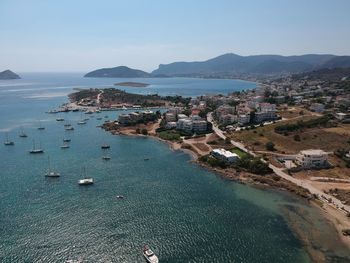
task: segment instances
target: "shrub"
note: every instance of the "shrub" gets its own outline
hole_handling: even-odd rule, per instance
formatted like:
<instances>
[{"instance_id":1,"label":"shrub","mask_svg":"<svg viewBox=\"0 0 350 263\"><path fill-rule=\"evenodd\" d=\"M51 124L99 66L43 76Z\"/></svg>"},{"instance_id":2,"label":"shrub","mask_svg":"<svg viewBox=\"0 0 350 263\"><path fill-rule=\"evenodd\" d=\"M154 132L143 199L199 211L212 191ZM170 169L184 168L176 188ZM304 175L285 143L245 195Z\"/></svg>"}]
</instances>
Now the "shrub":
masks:
<instances>
[{"instance_id":1,"label":"shrub","mask_svg":"<svg viewBox=\"0 0 350 263\"><path fill-rule=\"evenodd\" d=\"M265 144L267 150L270 151L275 151L275 144L272 142L270 141Z\"/></svg>"},{"instance_id":2,"label":"shrub","mask_svg":"<svg viewBox=\"0 0 350 263\"><path fill-rule=\"evenodd\" d=\"M301 141L300 135L296 134L297 135L293 135L295 136L293 137L295 141Z\"/></svg>"},{"instance_id":3,"label":"shrub","mask_svg":"<svg viewBox=\"0 0 350 263\"><path fill-rule=\"evenodd\" d=\"M143 135L148 135L148 133L147 129L142 129L141 132Z\"/></svg>"}]
</instances>

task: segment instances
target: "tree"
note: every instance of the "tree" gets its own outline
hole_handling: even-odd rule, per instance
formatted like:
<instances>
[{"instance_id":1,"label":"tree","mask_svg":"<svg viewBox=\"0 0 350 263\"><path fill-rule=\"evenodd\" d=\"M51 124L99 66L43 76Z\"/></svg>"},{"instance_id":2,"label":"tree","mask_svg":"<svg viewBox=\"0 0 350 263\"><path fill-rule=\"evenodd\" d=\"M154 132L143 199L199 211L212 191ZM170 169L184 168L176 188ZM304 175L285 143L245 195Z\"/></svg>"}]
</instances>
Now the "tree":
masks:
<instances>
[{"instance_id":1,"label":"tree","mask_svg":"<svg viewBox=\"0 0 350 263\"><path fill-rule=\"evenodd\" d=\"M265 144L267 150L270 151L275 151L275 144L272 142L270 141Z\"/></svg>"},{"instance_id":2,"label":"tree","mask_svg":"<svg viewBox=\"0 0 350 263\"><path fill-rule=\"evenodd\" d=\"M141 130L141 133L144 135L148 135L148 133L147 128L146 130L145 128Z\"/></svg>"},{"instance_id":3,"label":"tree","mask_svg":"<svg viewBox=\"0 0 350 263\"><path fill-rule=\"evenodd\" d=\"M299 134L295 134L297 135L294 135L294 140L297 141L301 141L300 135Z\"/></svg>"}]
</instances>

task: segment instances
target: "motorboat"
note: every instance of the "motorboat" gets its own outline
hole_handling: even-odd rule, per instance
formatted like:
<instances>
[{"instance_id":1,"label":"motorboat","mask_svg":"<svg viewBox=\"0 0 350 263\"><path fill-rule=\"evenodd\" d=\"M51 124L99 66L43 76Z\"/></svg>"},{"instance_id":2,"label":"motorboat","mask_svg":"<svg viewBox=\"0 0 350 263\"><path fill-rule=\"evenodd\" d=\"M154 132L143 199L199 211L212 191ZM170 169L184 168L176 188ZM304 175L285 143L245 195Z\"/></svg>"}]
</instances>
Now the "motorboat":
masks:
<instances>
[{"instance_id":1,"label":"motorboat","mask_svg":"<svg viewBox=\"0 0 350 263\"><path fill-rule=\"evenodd\" d=\"M147 262L152 263L159 263L159 259L158 258L154 253L149 247L149 246L145 245L147 246L144 246L142 251L143 255L147 261Z\"/></svg>"},{"instance_id":2,"label":"motorboat","mask_svg":"<svg viewBox=\"0 0 350 263\"><path fill-rule=\"evenodd\" d=\"M101 149L110 149L110 145L104 144L102 146L101 144Z\"/></svg>"},{"instance_id":3,"label":"motorboat","mask_svg":"<svg viewBox=\"0 0 350 263\"><path fill-rule=\"evenodd\" d=\"M86 170L84 166L83 170L83 174L84 178L83 178L79 180L78 179L78 184L83 186L86 185L92 185L94 182L93 178L88 178L86 175Z\"/></svg>"}]
</instances>

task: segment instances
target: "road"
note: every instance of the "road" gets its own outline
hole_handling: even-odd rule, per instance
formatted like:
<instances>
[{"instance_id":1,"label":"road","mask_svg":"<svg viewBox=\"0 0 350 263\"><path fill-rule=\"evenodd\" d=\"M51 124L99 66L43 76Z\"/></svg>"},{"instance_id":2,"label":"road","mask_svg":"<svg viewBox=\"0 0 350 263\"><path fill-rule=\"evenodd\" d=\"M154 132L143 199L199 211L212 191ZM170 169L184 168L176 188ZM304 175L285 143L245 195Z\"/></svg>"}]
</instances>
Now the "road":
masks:
<instances>
[{"instance_id":1,"label":"road","mask_svg":"<svg viewBox=\"0 0 350 263\"><path fill-rule=\"evenodd\" d=\"M333 196L326 194L320 190L311 185L304 180L298 179L291 176L283 171L283 168L279 168L269 163L269 167L273 170L274 173L282 178L291 182L307 190L312 194L317 196L322 201L329 204L335 208L345 213L348 212L350 213L350 206L342 204L342 202L338 199ZM214 132L222 139L227 139L223 131L217 127L212 117L212 113L208 113L207 120L212 123L212 127ZM231 144L245 152L249 153L253 156L256 156L256 154L248 149L241 143L231 140ZM346 211L339 209L343 207Z\"/></svg>"}]
</instances>

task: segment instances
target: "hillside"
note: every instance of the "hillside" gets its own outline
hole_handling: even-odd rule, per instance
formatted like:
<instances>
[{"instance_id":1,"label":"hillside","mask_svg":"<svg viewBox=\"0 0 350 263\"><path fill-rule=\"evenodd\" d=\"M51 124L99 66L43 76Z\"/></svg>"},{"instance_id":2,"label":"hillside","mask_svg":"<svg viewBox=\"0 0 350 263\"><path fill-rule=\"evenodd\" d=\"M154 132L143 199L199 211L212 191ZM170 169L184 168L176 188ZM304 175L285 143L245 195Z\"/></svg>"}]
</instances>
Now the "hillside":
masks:
<instances>
[{"instance_id":1,"label":"hillside","mask_svg":"<svg viewBox=\"0 0 350 263\"><path fill-rule=\"evenodd\" d=\"M16 79L20 79L20 76L10 70L6 70L2 72L0 72L0 80L5 80Z\"/></svg>"},{"instance_id":2,"label":"hillside","mask_svg":"<svg viewBox=\"0 0 350 263\"><path fill-rule=\"evenodd\" d=\"M342 81L340 80L345 79L349 80L350 78L350 67L348 68L331 68L333 69L326 68L309 72L293 75L293 79L298 79L302 78L310 80L314 80L335 81Z\"/></svg>"},{"instance_id":3,"label":"hillside","mask_svg":"<svg viewBox=\"0 0 350 263\"><path fill-rule=\"evenodd\" d=\"M216 74L221 74L225 75L232 74L270 74L293 73L299 73L324 68L347 67L350 65L350 57L347 56L339 57L332 55L321 55L313 54L297 56L262 55L246 56L242 56L230 53L231 54L225 54L205 61L197 62L176 62L169 64L163 64L159 65L159 68L153 71L151 75L182 76L189 76L193 75L200 76L204 76Z\"/></svg>"},{"instance_id":4,"label":"hillside","mask_svg":"<svg viewBox=\"0 0 350 263\"><path fill-rule=\"evenodd\" d=\"M119 66L117 67L111 68L107 68L99 69L88 73L83 77L107 78L146 78L150 76L150 74L146 72L140 70L134 69L124 66Z\"/></svg>"}]
</instances>

